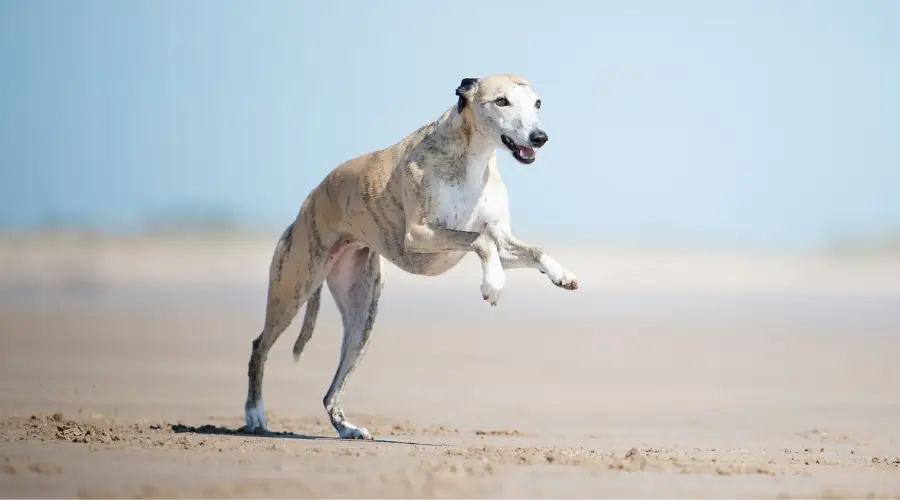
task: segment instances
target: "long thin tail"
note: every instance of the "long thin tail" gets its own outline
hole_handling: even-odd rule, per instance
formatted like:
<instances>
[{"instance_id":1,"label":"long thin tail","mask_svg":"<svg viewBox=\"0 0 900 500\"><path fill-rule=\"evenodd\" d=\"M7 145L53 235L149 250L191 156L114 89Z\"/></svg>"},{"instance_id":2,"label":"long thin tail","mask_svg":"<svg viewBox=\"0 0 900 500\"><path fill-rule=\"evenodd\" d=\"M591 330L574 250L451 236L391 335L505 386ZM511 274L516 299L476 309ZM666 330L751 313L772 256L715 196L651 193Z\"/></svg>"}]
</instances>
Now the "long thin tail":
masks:
<instances>
[{"instance_id":1,"label":"long thin tail","mask_svg":"<svg viewBox=\"0 0 900 500\"><path fill-rule=\"evenodd\" d=\"M293 356L295 363L299 361L306 344L311 337L313 332L319 311L322 285L315 289L309 297L306 303L304 320L299 334L293 347Z\"/></svg>"}]
</instances>

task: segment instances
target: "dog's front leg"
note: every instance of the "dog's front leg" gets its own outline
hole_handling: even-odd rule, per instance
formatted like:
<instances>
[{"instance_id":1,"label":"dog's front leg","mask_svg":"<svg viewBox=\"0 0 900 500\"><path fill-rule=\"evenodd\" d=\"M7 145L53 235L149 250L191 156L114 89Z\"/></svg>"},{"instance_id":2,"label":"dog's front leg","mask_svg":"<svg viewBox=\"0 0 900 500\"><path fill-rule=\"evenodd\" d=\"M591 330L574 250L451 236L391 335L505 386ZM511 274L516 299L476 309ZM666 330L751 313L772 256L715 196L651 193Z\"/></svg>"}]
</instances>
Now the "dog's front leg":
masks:
<instances>
[{"instance_id":1,"label":"dog's front leg","mask_svg":"<svg viewBox=\"0 0 900 500\"><path fill-rule=\"evenodd\" d=\"M483 281L481 287L483 299L489 302L492 306L496 306L501 291L505 283L505 273L501 259L499 249L494 241L486 235L476 232L447 229L424 224L418 224L408 227L404 242L406 251L417 253L432 253L450 251L473 251L481 261L483 274Z\"/></svg>"},{"instance_id":2,"label":"dog's front leg","mask_svg":"<svg viewBox=\"0 0 900 500\"><path fill-rule=\"evenodd\" d=\"M504 269L525 268L531 268L538 269L541 273L546 274L553 284L564 289L573 290L579 288L576 276L565 268L540 247L528 244L519 240L507 231L494 230L490 233L495 241L499 250L501 261Z\"/></svg>"}]
</instances>

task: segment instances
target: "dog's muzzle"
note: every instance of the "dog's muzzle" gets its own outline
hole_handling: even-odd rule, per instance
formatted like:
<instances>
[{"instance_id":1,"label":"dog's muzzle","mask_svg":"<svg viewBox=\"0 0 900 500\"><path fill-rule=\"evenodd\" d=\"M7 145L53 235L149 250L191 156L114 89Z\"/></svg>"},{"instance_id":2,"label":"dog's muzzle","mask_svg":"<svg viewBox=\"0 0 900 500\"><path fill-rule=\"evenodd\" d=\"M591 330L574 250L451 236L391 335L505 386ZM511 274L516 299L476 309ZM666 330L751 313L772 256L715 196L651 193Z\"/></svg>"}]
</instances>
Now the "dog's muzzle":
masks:
<instances>
[{"instance_id":1,"label":"dog's muzzle","mask_svg":"<svg viewBox=\"0 0 900 500\"><path fill-rule=\"evenodd\" d=\"M513 139L506 135L502 135L501 139L504 145L509 149L516 160L523 164L532 164L536 159L536 153L534 148L541 148L548 140L548 135L543 131L538 129L532 132L529 136L529 141L534 147L516 144Z\"/></svg>"}]
</instances>

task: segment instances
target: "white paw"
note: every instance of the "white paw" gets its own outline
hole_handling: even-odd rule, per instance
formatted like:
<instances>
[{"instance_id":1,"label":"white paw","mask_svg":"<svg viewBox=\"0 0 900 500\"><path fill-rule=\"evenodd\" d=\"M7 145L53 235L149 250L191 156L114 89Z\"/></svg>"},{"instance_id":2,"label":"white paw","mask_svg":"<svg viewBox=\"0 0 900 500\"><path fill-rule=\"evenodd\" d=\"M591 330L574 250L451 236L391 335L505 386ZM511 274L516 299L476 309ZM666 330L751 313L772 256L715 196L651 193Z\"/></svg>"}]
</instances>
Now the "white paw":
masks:
<instances>
[{"instance_id":1,"label":"white paw","mask_svg":"<svg viewBox=\"0 0 900 500\"><path fill-rule=\"evenodd\" d=\"M554 285L569 290L574 290L578 288L577 278L574 274L563 267L551 257L545 254L541 258L541 269L548 277Z\"/></svg>"},{"instance_id":2,"label":"white paw","mask_svg":"<svg viewBox=\"0 0 900 500\"><path fill-rule=\"evenodd\" d=\"M261 400L253 404L247 404L245 407L245 432L267 432L267 426L263 402Z\"/></svg>"},{"instance_id":3,"label":"white paw","mask_svg":"<svg viewBox=\"0 0 900 500\"><path fill-rule=\"evenodd\" d=\"M338 432L341 439L354 439L373 440L372 434L365 428L357 427L347 422L344 422L339 425Z\"/></svg>"},{"instance_id":4,"label":"white paw","mask_svg":"<svg viewBox=\"0 0 900 500\"><path fill-rule=\"evenodd\" d=\"M566 270L565 269L561 276L557 277L559 278L552 281L557 286L569 290L576 290L578 287L578 282L576 276L572 273Z\"/></svg>"},{"instance_id":5,"label":"white paw","mask_svg":"<svg viewBox=\"0 0 900 500\"><path fill-rule=\"evenodd\" d=\"M506 275L498 259L497 264L488 266L484 271L483 280L481 287L482 298L493 306L497 305L500 293L505 284Z\"/></svg>"}]
</instances>

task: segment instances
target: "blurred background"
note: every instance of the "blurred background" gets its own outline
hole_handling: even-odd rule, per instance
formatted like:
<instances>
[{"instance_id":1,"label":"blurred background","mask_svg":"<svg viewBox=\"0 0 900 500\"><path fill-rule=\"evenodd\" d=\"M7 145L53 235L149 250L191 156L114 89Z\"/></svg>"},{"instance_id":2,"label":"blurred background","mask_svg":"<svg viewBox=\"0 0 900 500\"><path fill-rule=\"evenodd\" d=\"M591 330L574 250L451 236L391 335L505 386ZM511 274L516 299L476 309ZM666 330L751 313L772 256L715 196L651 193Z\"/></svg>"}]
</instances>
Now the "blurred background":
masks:
<instances>
[{"instance_id":1,"label":"blurred background","mask_svg":"<svg viewBox=\"0 0 900 500\"><path fill-rule=\"evenodd\" d=\"M0 116L0 225L3 235L0 277L13 297L34 283L97 286L112 282L248 282L262 287L275 241L314 185L339 162L395 142L453 104L460 79L510 71L528 77L543 97L542 120L552 139L537 163L524 168L502 152L498 159L508 185L516 234L570 259L566 263L588 286L660 286L683 291L692 286L800 286L820 290L852 275L894 287L893 256L900 247L900 4L893 1L654 1L429 3L398 0L379 2L139 2L44 0L0 3L0 90L3 106ZM835 256L870 259L850 272L836 271ZM477 267L468 258L463 265L477 280Z\"/></svg>"},{"instance_id":2,"label":"blurred background","mask_svg":"<svg viewBox=\"0 0 900 500\"><path fill-rule=\"evenodd\" d=\"M897 240L900 230L900 6L894 1L711 1L485 2L469 6L400 0L381 2L176 2L54 1L0 2L2 80L0 222L5 228L24 229L58 226L119 232L184 222L279 231L294 217L303 197L336 163L393 143L451 106L459 79L499 72L520 73L532 81L543 97L542 117L552 140L538 163L524 168L502 153L499 160L509 185L517 230L523 235L574 244L613 243L752 248L770 250L815 249L853 240Z\"/></svg>"}]
</instances>

